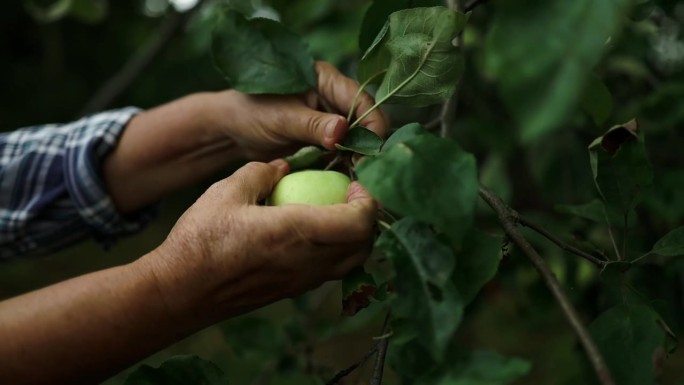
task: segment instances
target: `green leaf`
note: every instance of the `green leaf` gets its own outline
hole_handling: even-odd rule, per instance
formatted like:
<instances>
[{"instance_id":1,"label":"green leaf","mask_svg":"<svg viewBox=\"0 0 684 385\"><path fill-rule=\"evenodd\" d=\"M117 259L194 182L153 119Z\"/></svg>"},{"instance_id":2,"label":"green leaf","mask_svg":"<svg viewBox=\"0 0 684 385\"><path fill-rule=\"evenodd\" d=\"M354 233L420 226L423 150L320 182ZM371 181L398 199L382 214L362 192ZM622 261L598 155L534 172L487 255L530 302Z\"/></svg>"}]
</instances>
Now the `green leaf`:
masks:
<instances>
[{"instance_id":1,"label":"green leaf","mask_svg":"<svg viewBox=\"0 0 684 385\"><path fill-rule=\"evenodd\" d=\"M399 11L391 14L387 23L363 57L359 66L359 81L364 82L375 77L371 84L379 84L375 97L378 103L403 103L418 106L425 106L442 102L451 96L463 71L463 59L458 48L451 43L467 22L467 16L444 7L416 8ZM375 75L386 70L382 77Z\"/></svg>"},{"instance_id":2,"label":"green leaf","mask_svg":"<svg viewBox=\"0 0 684 385\"><path fill-rule=\"evenodd\" d=\"M342 280L342 314L348 316L353 316L361 310L369 306L373 297L377 293L378 289L375 283L373 276L365 272L362 266L354 270Z\"/></svg>"},{"instance_id":3,"label":"green leaf","mask_svg":"<svg viewBox=\"0 0 684 385\"><path fill-rule=\"evenodd\" d=\"M656 376L656 370L654 362L659 355L665 356L663 345L667 337L665 330L659 324L659 315L649 307L644 305L619 305L606 311L593 321L589 327L591 333L606 361L617 384L624 385L644 385L655 384Z\"/></svg>"},{"instance_id":4,"label":"green leaf","mask_svg":"<svg viewBox=\"0 0 684 385\"><path fill-rule=\"evenodd\" d=\"M572 215L592 221L601 224L609 224L615 226L623 226L624 222L623 214L605 206L602 200L598 199L594 199L584 204L572 205L566 205L560 204L555 206L555 210L560 213ZM635 224L637 220L636 215L632 215L633 211L631 210L628 225L631 226Z\"/></svg>"},{"instance_id":5,"label":"green leaf","mask_svg":"<svg viewBox=\"0 0 684 385\"><path fill-rule=\"evenodd\" d=\"M656 242L650 252L651 253L663 256L677 256L684 255L684 225L671 231Z\"/></svg>"},{"instance_id":6,"label":"green leaf","mask_svg":"<svg viewBox=\"0 0 684 385\"><path fill-rule=\"evenodd\" d=\"M594 199L587 203L575 205L568 205L560 204L555 206L556 211L560 213L572 215L592 221L598 223L606 223L604 204L600 199Z\"/></svg>"},{"instance_id":7,"label":"green leaf","mask_svg":"<svg viewBox=\"0 0 684 385\"><path fill-rule=\"evenodd\" d=\"M411 218L403 218L393 224L390 229L382 233L376 243L376 247L384 252L395 268L397 297L393 305L393 313L396 317L408 319L421 337L421 342L431 353L435 359L440 359L459 325L462 317L463 303L450 279L456 260L450 248L438 241L429 226Z\"/></svg>"},{"instance_id":8,"label":"green leaf","mask_svg":"<svg viewBox=\"0 0 684 385\"><path fill-rule=\"evenodd\" d=\"M574 1L556 0L541 1L535 0L505 0L497 3L498 7L488 35L485 51L485 67L488 73L498 80L502 97L521 127L521 137L526 143L558 127L573 109L582 93L587 75L602 56L607 47L607 42L619 29L629 8L631 0L578 0Z\"/></svg>"},{"instance_id":9,"label":"green leaf","mask_svg":"<svg viewBox=\"0 0 684 385\"><path fill-rule=\"evenodd\" d=\"M396 130L392 135L391 134L382 147L382 151L386 151L394 146L399 143L402 143L416 136L420 135L429 134L429 132L423 128L422 124L416 123L409 123Z\"/></svg>"},{"instance_id":10,"label":"green leaf","mask_svg":"<svg viewBox=\"0 0 684 385\"><path fill-rule=\"evenodd\" d=\"M596 139L589 147L591 168L596 186L601 194L606 205L615 208L622 214L628 213L641 201L644 191L652 185L652 173L646 152L642 135L640 135L635 120L630 122L612 127L606 134Z\"/></svg>"},{"instance_id":11,"label":"green leaf","mask_svg":"<svg viewBox=\"0 0 684 385\"><path fill-rule=\"evenodd\" d=\"M306 146L297 151L295 154L286 157L285 159L289 165L291 170L295 170L302 169L306 168L316 163L320 158L326 154L326 151L316 146Z\"/></svg>"},{"instance_id":12,"label":"green leaf","mask_svg":"<svg viewBox=\"0 0 684 385\"><path fill-rule=\"evenodd\" d=\"M478 191L478 185L476 164L474 156L464 151L453 141L430 135L420 135L394 146L375 157L363 160L356 167L357 174L362 185L388 209L405 216L412 216L419 220L436 226L449 237L454 244L460 244L462 237L471 227Z\"/></svg>"},{"instance_id":13,"label":"green leaf","mask_svg":"<svg viewBox=\"0 0 684 385\"><path fill-rule=\"evenodd\" d=\"M488 235L473 228L464 239L463 249L458 253L455 271L453 276L453 280L465 304L470 303L485 284L491 280L497 272L500 260L500 253L502 240Z\"/></svg>"},{"instance_id":14,"label":"green leaf","mask_svg":"<svg viewBox=\"0 0 684 385\"><path fill-rule=\"evenodd\" d=\"M369 129L362 127L357 127L350 130L345 139L343 144L335 144L335 147L341 150L351 151L357 153L370 156L378 154L383 144L383 139Z\"/></svg>"},{"instance_id":15,"label":"green leaf","mask_svg":"<svg viewBox=\"0 0 684 385\"><path fill-rule=\"evenodd\" d=\"M613 107L612 95L607 87L600 78L595 75L591 75L588 79L583 93L580 100L580 104L583 110L587 112L592 118L595 124L600 127L605 123L611 112Z\"/></svg>"},{"instance_id":16,"label":"green leaf","mask_svg":"<svg viewBox=\"0 0 684 385\"><path fill-rule=\"evenodd\" d=\"M386 22L388 17L394 12L404 9L422 7L428 7L439 6L445 3L441 0L375 0L366 11L362 23L359 35L359 48L361 52L365 52L369 47Z\"/></svg>"},{"instance_id":17,"label":"green leaf","mask_svg":"<svg viewBox=\"0 0 684 385\"><path fill-rule=\"evenodd\" d=\"M503 356L496 352L485 350L476 350L461 359L455 364L451 364L452 368L446 372L438 372L418 382L421 385L502 385L511 384L525 375L531 370L532 365L527 361L517 358L510 358Z\"/></svg>"},{"instance_id":18,"label":"green leaf","mask_svg":"<svg viewBox=\"0 0 684 385\"><path fill-rule=\"evenodd\" d=\"M236 11L227 10L219 19L212 36L212 55L215 66L233 88L246 93L255 94L294 94L303 92L310 88L315 87L317 80L312 57L299 37L274 20L266 19L255 19L247 20Z\"/></svg>"},{"instance_id":19,"label":"green leaf","mask_svg":"<svg viewBox=\"0 0 684 385\"><path fill-rule=\"evenodd\" d=\"M186 355L173 357L166 361L157 368L154 368L148 365L142 365L129 375L125 382L125 385L185 385L189 384L216 385L224 385L228 384L228 378L214 363L202 359L196 356Z\"/></svg>"}]
</instances>

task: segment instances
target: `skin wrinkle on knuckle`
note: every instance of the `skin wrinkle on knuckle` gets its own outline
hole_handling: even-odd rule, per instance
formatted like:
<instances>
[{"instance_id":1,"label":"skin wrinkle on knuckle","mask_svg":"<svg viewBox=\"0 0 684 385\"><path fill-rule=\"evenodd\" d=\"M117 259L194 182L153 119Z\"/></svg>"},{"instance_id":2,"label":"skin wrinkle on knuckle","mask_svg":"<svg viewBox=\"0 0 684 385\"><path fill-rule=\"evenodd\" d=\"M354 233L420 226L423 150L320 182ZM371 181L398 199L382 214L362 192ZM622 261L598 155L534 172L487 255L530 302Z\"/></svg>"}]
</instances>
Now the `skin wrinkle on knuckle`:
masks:
<instances>
[{"instance_id":1,"label":"skin wrinkle on knuckle","mask_svg":"<svg viewBox=\"0 0 684 385\"><path fill-rule=\"evenodd\" d=\"M336 99L337 95L335 92L335 85L339 79L337 70L327 65L325 71L321 73L320 80L319 89L322 95L323 95L328 99L332 99L333 104L339 105Z\"/></svg>"},{"instance_id":2,"label":"skin wrinkle on knuckle","mask_svg":"<svg viewBox=\"0 0 684 385\"><path fill-rule=\"evenodd\" d=\"M323 116L325 116L321 114L316 113L312 114L307 114L305 125L306 129L310 135L310 137L316 137L317 135L318 129L321 125Z\"/></svg>"},{"instance_id":3,"label":"skin wrinkle on knuckle","mask_svg":"<svg viewBox=\"0 0 684 385\"><path fill-rule=\"evenodd\" d=\"M371 96L364 92L360 98L360 101L356 109L356 114L360 115L371 108L373 106L374 102L374 101ZM372 113L369 115L373 115Z\"/></svg>"},{"instance_id":4,"label":"skin wrinkle on knuckle","mask_svg":"<svg viewBox=\"0 0 684 385\"><path fill-rule=\"evenodd\" d=\"M307 106L308 107L312 109L317 109L319 104L318 96L315 91L310 91L305 94L305 98L304 99Z\"/></svg>"}]
</instances>

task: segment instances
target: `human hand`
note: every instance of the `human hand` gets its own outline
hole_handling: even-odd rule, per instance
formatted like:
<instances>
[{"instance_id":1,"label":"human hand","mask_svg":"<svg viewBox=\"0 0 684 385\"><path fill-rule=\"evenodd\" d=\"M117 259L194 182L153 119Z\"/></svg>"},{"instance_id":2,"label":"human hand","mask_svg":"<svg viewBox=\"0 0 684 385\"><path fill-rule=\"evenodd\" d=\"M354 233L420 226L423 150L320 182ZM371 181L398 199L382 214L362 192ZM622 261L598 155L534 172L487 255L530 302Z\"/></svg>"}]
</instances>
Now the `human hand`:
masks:
<instances>
[{"instance_id":1,"label":"human hand","mask_svg":"<svg viewBox=\"0 0 684 385\"><path fill-rule=\"evenodd\" d=\"M284 161L278 160L268 164L252 162L246 165L227 178L211 186L178 221L165 242L156 250L141 260L155 272L160 289L175 314L199 314L213 322L248 311L283 298L294 296L328 281L342 278L353 268L363 263L371 248L376 209L375 201L355 182L349 187L347 203L328 206L289 205L276 207L261 206L256 204L269 195L273 187L287 172L288 166Z\"/></svg>"},{"instance_id":2,"label":"human hand","mask_svg":"<svg viewBox=\"0 0 684 385\"><path fill-rule=\"evenodd\" d=\"M357 82L345 76L329 63L316 62L315 68L318 75L318 89L310 91L303 95L291 96L267 95L248 95L232 90L224 91L207 98L215 124L223 133L236 142L246 158L254 160L268 160L290 154L304 144L316 144L333 151L334 144L342 141L348 130L348 123L345 117L350 109L359 86ZM374 110L361 121L361 125L384 137L387 129L387 119L380 110ZM363 91L356 105L354 115L359 117L375 103L370 95ZM319 112L319 106L330 106L334 111L329 112Z\"/></svg>"},{"instance_id":3,"label":"human hand","mask_svg":"<svg viewBox=\"0 0 684 385\"><path fill-rule=\"evenodd\" d=\"M342 141L348 130L348 123L343 116L316 110L317 105L324 102L346 115L359 88L358 83L344 76L330 64L318 62L316 66L318 77L318 90L295 96L247 95L234 90L193 94L141 113L129 122L115 149L104 159L103 172L107 189L118 210L124 213L132 212L158 200L166 193L206 178L236 161L244 159L269 160L291 154L304 144L318 144L332 151L334 144ZM363 119L362 125L384 137L387 126L386 119L380 111L374 110ZM358 116L366 112L374 103L368 94L362 93L355 109ZM332 127L328 134L325 127Z\"/></svg>"}]
</instances>

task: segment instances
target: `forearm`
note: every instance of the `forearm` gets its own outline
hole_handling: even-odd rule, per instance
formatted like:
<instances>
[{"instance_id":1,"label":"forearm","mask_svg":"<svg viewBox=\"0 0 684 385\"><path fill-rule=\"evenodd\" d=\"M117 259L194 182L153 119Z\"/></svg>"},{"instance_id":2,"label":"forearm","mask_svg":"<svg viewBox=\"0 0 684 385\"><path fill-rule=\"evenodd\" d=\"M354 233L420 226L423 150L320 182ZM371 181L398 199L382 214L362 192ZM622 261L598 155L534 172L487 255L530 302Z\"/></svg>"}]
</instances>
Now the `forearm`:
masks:
<instances>
[{"instance_id":1,"label":"forearm","mask_svg":"<svg viewBox=\"0 0 684 385\"><path fill-rule=\"evenodd\" d=\"M7 384L68 383L97 383L169 344L203 326L192 320L173 318L155 282L154 273L140 262L109 269L83 276L14 298L0 302L0 351L0 383Z\"/></svg>"},{"instance_id":2,"label":"forearm","mask_svg":"<svg viewBox=\"0 0 684 385\"><path fill-rule=\"evenodd\" d=\"M166 193L201 180L241 158L238 148L230 137L219 132L211 120L215 114L211 109L215 107L211 100L211 94L203 93L188 96L144 112L131 119L114 151L105 160L103 170L105 182L110 195L119 210L124 213L134 211L152 203L161 198Z\"/></svg>"}]
</instances>

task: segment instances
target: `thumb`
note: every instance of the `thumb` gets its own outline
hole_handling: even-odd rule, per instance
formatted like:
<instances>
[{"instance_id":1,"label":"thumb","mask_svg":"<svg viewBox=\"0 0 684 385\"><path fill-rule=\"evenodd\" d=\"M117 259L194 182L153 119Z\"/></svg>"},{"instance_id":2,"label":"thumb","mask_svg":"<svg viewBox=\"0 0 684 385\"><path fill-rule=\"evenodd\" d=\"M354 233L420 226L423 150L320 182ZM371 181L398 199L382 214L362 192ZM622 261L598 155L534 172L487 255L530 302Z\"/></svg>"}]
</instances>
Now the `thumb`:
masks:
<instances>
[{"instance_id":1,"label":"thumb","mask_svg":"<svg viewBox=\"0 0 684 385\"><path fill-rule=\"evenodd\" d=\"M363 188L359 182L353 181L350 185L347 192L347 202L352 205L364 208L372 211L376 209L377 204L373 197Z\"/></svg>"},{"instance_id":2,"label":"thumb","mask_svg":"<svg viewBox=\"0 0 684 385\"><path fill-rule=\"evenodd\" d=\"M334 145L342 141L347 131L348 123L344 117L336 114L323 112L312 110L308 110L306 114L306 120L304 125L305 129L302 133L305 137L299 138L305 141L314 144L319 144L325 148L331 150L335 149Z\"/></svg>"},{"instance_id":3,"label":"thumb","mask_svg":"<svg viewBox=\"0 0 684 385\"><path fill-rule=\"evenodd\" d=\"M269 163L251 162L242 167L225 180L229 187L229 193L231 197L241 203L254 204L270 195L275 185L283 176L287 174L289 167L286 161L282 159L278 159Z\"/></svg>"}]
</instances>

